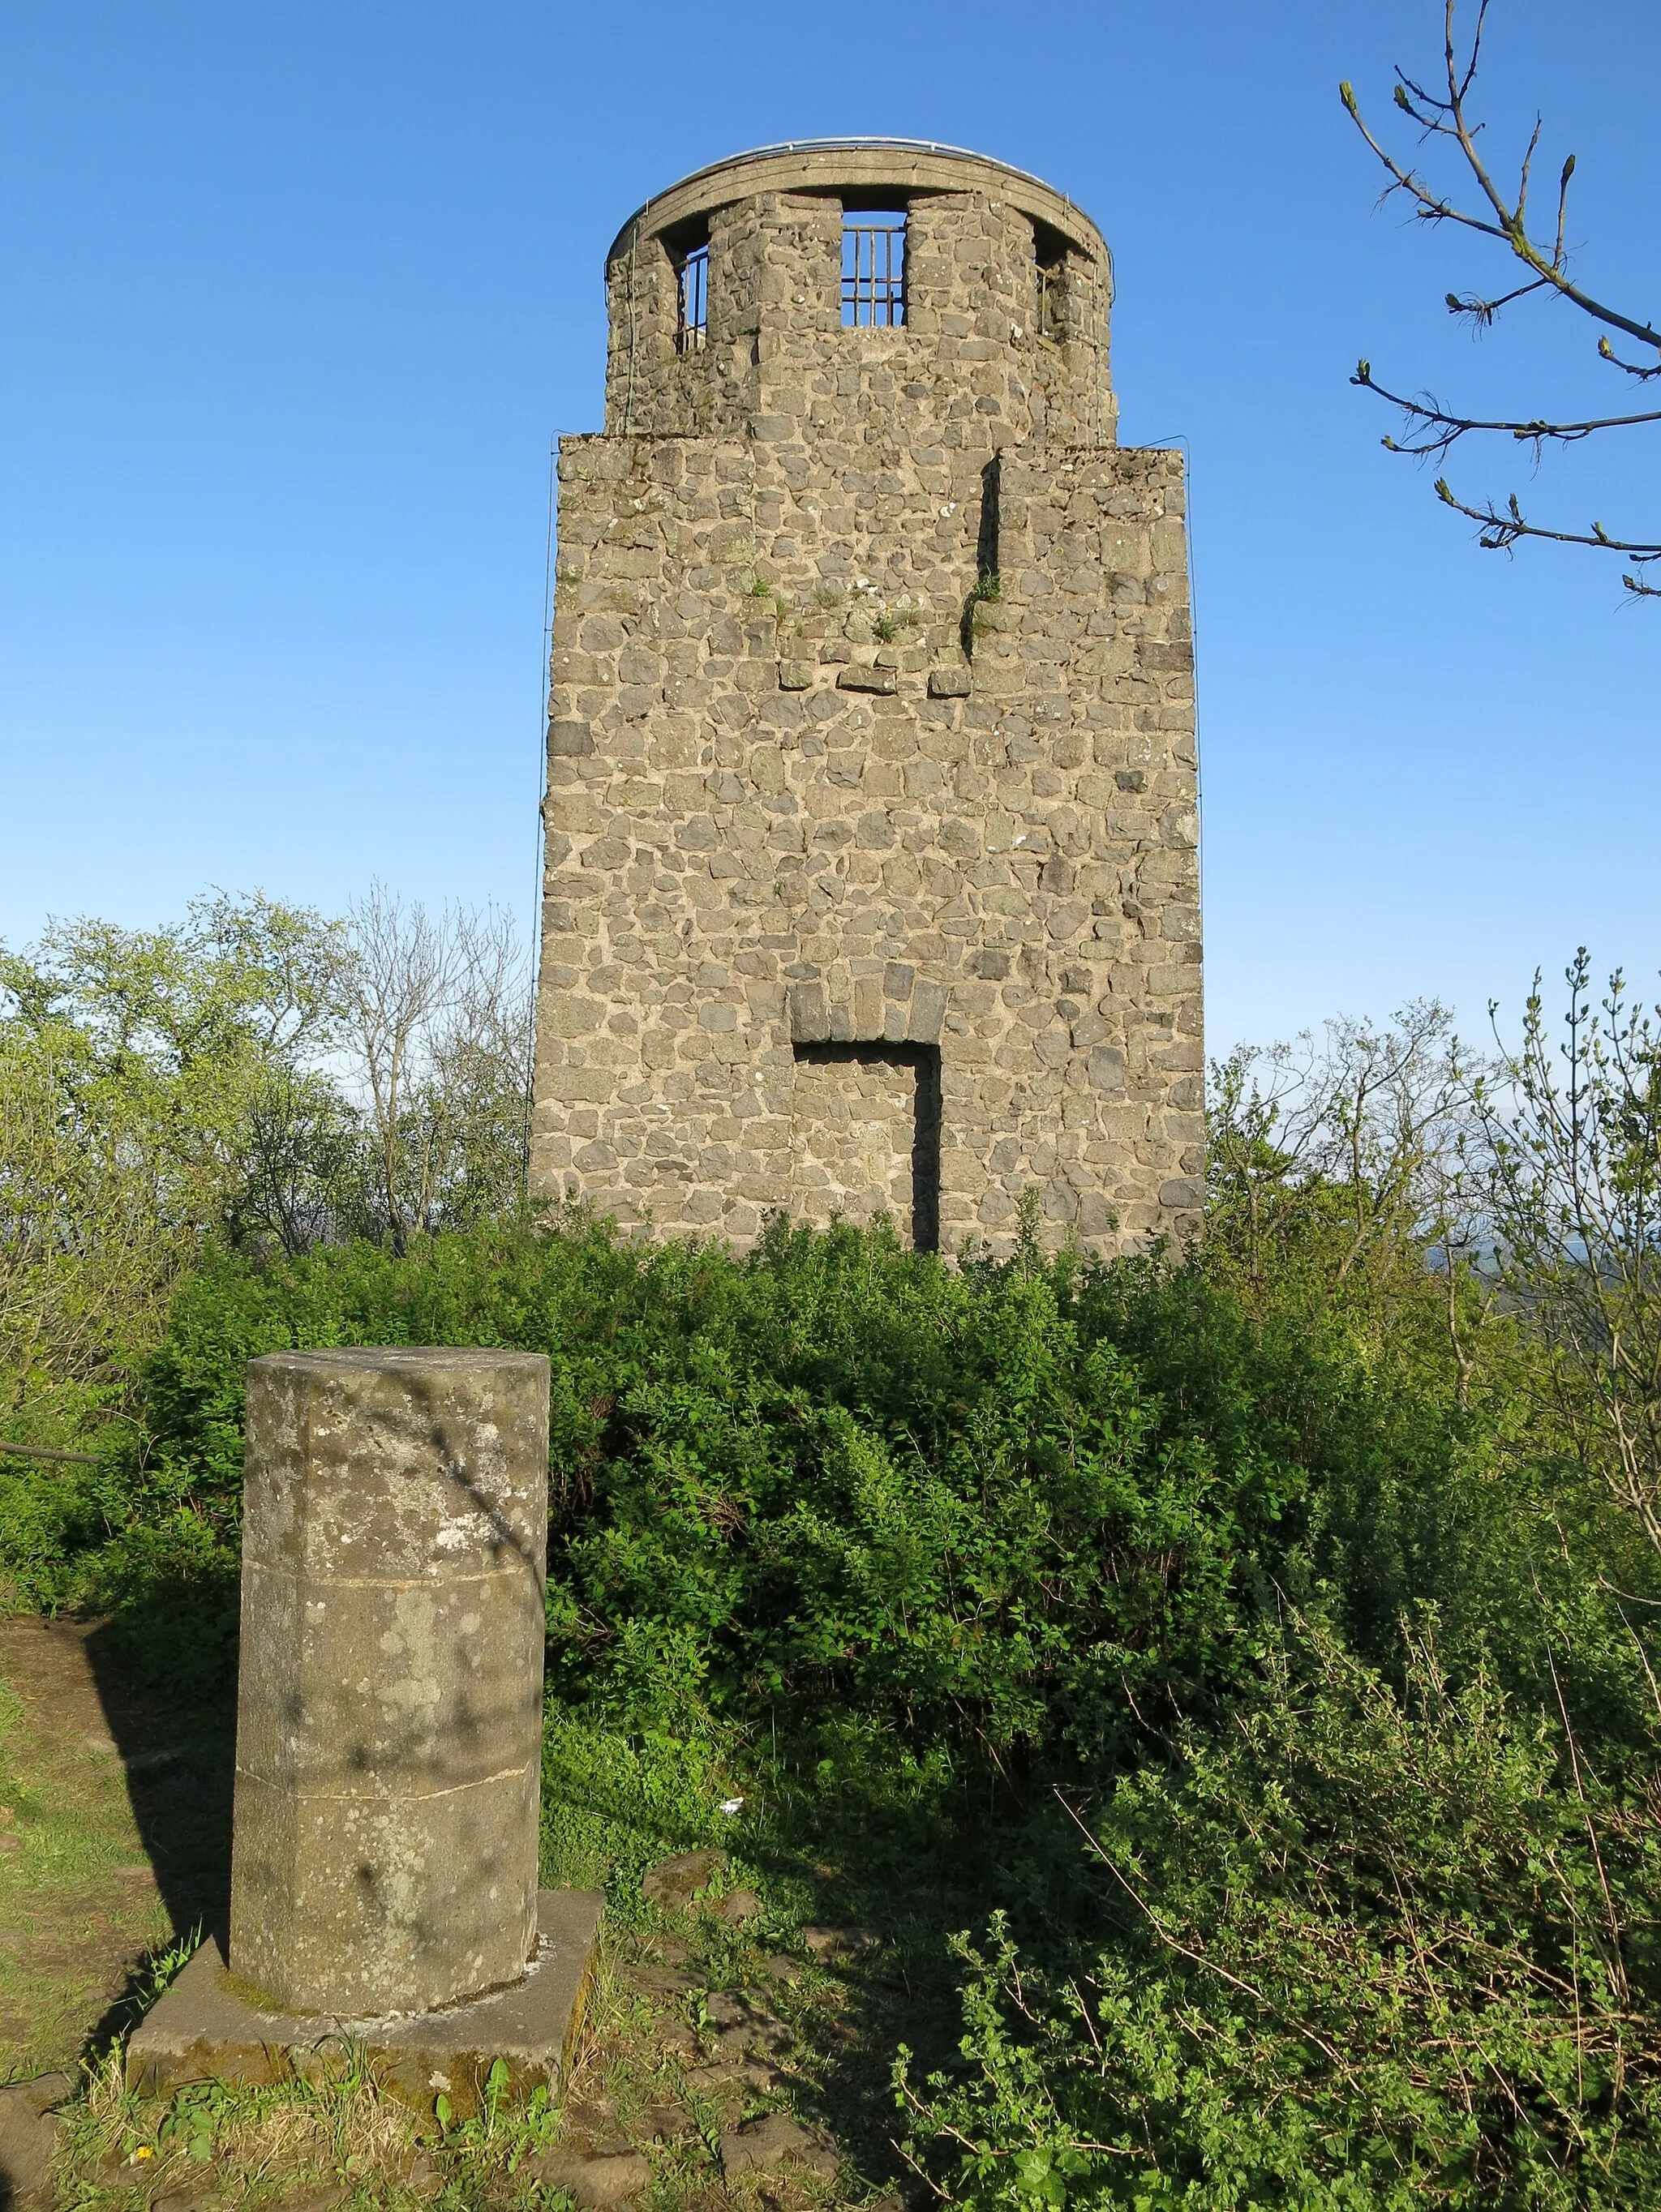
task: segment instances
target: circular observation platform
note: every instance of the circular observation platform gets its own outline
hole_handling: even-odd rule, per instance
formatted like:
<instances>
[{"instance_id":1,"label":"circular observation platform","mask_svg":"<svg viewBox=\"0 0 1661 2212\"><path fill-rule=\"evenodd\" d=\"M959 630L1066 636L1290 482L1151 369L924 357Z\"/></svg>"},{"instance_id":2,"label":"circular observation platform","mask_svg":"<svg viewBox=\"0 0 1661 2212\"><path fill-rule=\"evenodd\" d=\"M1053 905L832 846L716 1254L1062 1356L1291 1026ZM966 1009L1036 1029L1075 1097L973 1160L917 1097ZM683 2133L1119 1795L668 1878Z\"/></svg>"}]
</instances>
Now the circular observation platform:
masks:
<instances>
[{"instance_id":1,"label":"circular observation platform","mask_svg":"<svg viewBox=\"0 0 1661 2212\"><path fill-rule=\"evenodd\" d=\"M608 264L644 238L662 238L667 243L706 222L709 213L736 200L769 192L816 194L839 199L847 209L890 209L928 194L965 192L997 196L1092 261L1109 262L1108 248L1096 225L1068 197L1029 173L972 151L925 141L875 137L800 140L746 151L699 169L648 200L623 226L607 253Z\"/></svg>"}]
</instances>

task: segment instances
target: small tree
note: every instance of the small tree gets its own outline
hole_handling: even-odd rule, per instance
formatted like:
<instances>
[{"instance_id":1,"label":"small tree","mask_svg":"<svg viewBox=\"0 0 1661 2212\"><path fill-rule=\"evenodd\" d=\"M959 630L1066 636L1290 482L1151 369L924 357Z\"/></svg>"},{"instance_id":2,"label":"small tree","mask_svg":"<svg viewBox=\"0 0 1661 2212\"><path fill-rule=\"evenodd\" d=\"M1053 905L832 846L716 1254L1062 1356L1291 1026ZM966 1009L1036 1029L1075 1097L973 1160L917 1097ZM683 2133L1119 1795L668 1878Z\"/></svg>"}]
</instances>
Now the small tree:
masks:
<instances>
[{"instance_id":1,"label":"small tree","mask_svg":"<svg viewBox=\"0 0 1661 2212\"><path fill-rule=\"evenodd\" d=\"M1417 1001L1385 1025L1342 1019L1328 1022L1322 1044L1306 1031L1295 1047L1242 1048L1213 1068L1209 1155L1213 1198L1253 1273L1262 1271L1274 1244L1294 1238L1317 1217L1329 1246L1335 1280L1394 1261L1402 1248L1456 1231L1448 1219L1457 1170L1455 1135L1470 1087L1448 1012L1436 1001Z\"/></svg>"},{"instance_id":2,"label":"small tree","mask_svg":"<svg viewBox=\"0 0 1661 2212\"><path fill-rule=\"evenodd\" d=\"M1550 1355L1544 1370L1552 1415L1570 1447L1661 1550L1661 1011L1634 1005L1617 971L1601 1004L1592 1001L1588 955L1583 947L1565 973L1570 993L1562 1044L1553 1051L1537 975L1517 1046L1502 1046L1497 1079L1478 1086L1476 1098L1492 1150L1491 1198L1500 1278L1543 1337Z\"/></svg>"},{"instance_id":3,"label":"small tree","mask_svg":"<svg viewBox=\"0 0 1661 2212\"><path fill-rule=\"evenodd\" d=\"M1212 1069L1208 1115L1208 1261L1213 1270L1233 1279L1254 1303L1270 1288L1280 1297L1298 1284L1311 1300L1372 1316L1376 1331L1400 1342L1402 1306L1418 1306L1430 1321L1439 1306L1463 1404L1474 1371L1474 1334L1489 1300L1476 1267L1486 1217L1482 1164L1472 1142L1472 1080L1446 1010L1433 1000L1405 1006L1388 1024L1334 1019L1320 1041L1305 1032L1294 1047L1242 1048Z\"/></svg>"},{"instance_id":4,"label":"small tree","mask_svg":"<svg viewBox=\"0 0 1661 2212\"><path fill-rule=\"evenodd\" d=\"M461 1222L520 1210L525 1188L530 1031L529 986L510 920L498 913L448 908L438 921L376 884L349 915L349 948L341 968L349 1063L358 1091L372 1158L370 1180L383 1231L398 1252L446 1220Z\"/></svg>"},{"instance_id":5,"label":"small tree","mask_svg":"<svg viewBox=\"0 0 1661 2212\"><path fill-rule=\"evenodd\" d=\"M52 926L26 954L0 954L0 1367L13 1405L44 1392L97 1393L122 1355L153 1335L177 1275L208 1236L240 1243L276 1218L266 1164L278 1130L318 1089L307 1066L335 1041L338 933L314 915L258 896L239 902L216 893L193 904L183 926L143 933L86 920Z\"/></svg>"},{"instance_id":6,"label":"small tree","mask_svg":"<svg viewBox=\"0 0 1661 2212\"><path fill-rule=\"evenodd\" d=\"M1419 169L1388 150L1365 122L1351 83L1339 87L1344 106L1389 175L1384 198L1403 195L1418 219L1434 227L1450 223L1492 241L1511 257L1521 280L1495 296L1448 292L1448 311L1482 331L1516 301L1537 295L1561 300L1599 325L1598 361L1640 386L1661 377L1661 331L1653 318L1627 313L1583 289L1572 272L1567 232L1568 189L1577 164L1571 152L1560 167L1552 233L1543 240L1530 232L1529 196L1542 124L1537 116L1511 192L1502 188L1480 149L1484 125L1473 118L1471 105L1489 3L1481 0L1468 49L1455 37L1456 0L1445 0L1442 85L1433 91L1398 70L1394 104L1421 132L1421 143L1450 147L1475 191L1475 202L1463 206ZM1351 381L1402 410L1404 436L1383 439L1387 450L1421 457L1445 455L1466 439L1500 436L1531 448L1536 460L1548 446L1567 446L1606 432L1661 423L1661 408L1574 416L1488 417L1442 405L1431 395L1408 396L1378 383L1364 357ZM1434 489L1441 501L1479 525L1478 544L1487 550L1508 550L1526 538L1614 552L1628 562L1625 587L1641 597L1661 596L1661 586L1646 581L1646 571L1661 557L1661 543L1609 534L1597 520L1581 529L1547 526L1527 519L1514 492L1501 505L1458 497L1445 476L1437 477Z\"/></svg>"},{"instance_id":7,"label":"small tree","mask_svg":"<svg viewBox=\"0 0 1661 2212\"><path fill-rule=\"evenodd\" d=\"M24 954L0 954L0 1418L33 1404L60 1425L118 1391L131 1357L153 1341L179 1274L209 1241L292 1255L354 1234L386 1238L399 1250L436 1227L519 1216L524 1209L531 1028L528 981L510 923L498 914L447 913L436 921L376 887L344 923L264 899L213 895L193 903L184 925L144 932L87 919L53 926Z\"/></svg>"}]
</instances>

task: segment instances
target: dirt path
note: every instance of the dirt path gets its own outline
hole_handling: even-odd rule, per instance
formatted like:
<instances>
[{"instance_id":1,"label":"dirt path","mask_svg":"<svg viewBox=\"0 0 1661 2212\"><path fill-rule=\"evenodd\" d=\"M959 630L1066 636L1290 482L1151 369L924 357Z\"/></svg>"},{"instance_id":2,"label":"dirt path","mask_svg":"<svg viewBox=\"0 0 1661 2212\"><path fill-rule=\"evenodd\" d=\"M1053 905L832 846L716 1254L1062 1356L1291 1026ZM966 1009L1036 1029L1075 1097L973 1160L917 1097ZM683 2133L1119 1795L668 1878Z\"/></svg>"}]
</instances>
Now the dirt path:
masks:
<instances>
[{"instance_id":1,"label":"dirt path","mask_svg":"<svg viewBox=\"0 0 1661 2212\"><path fill-rule=\"evenodd\" d=\"M212 1926L222 1909L228 1869L231 1725L228 1710L189 1711L132 1691L106 1631L83 1625L20 1619L0 1621L0 2081L73 2064L120 2019L121 2001L145 1954L199 1923Z\"/></svg>"}]
</instances>

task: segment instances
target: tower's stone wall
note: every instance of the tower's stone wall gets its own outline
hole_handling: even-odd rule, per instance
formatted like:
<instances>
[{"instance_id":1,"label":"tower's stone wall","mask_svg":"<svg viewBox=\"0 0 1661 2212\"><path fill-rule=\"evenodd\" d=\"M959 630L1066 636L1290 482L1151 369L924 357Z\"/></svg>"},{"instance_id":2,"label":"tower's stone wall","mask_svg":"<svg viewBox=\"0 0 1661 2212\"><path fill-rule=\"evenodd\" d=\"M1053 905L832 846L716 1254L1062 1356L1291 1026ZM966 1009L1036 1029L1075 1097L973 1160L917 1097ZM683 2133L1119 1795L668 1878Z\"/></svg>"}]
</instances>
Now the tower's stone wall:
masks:
<instances>
[{"instance_id":1,"label":"tower's stone wall","mask_svg":"<svg viewBox=\"0 0 1661 2212\"><path fill-rule=\"evenodd\" d=\"M934 156L928 191L839 153L788 191L743 162L691 182L627 228L611 256L606 431L563 441L532 1180L543 1194L586 1196L626 1224L752 1238L773 1208L814 1221L888 1211L918 1242L1008 1243L1023 1190L1037 1188L1046 1235L1110 1249L1196 1224L1201 1169L1200 945L1192 666L1180 458L1116 447L1107 368L1109 264L1093 227L1045 189L970 159ZM855 205L910 204L904 326L842 326L842 185ZM696 351L676 347L677 258L708 236L708 337Z\"/></svg>"}]
</instances>

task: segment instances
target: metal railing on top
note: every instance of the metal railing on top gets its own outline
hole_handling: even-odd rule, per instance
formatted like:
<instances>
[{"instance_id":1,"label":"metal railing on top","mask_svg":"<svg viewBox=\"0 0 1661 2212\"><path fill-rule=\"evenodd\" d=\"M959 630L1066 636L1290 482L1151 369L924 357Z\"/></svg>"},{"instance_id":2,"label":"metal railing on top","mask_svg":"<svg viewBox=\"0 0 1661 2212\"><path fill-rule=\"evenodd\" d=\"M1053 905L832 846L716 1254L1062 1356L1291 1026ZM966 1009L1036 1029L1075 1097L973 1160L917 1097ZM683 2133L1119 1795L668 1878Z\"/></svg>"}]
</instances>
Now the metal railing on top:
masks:
<instances>
[{"instance_id":1,"label":"metal railing on top","mask_svg":"<svg viewBox=\"0 0 1661 2212\"><path fill-rule=\"evenodd\" d=\"M904 275L906 226L901 223L844 224L842 285L842 322L848 326L896 326L904 323Z\"/></svg>"},{"instance_id":2,"label":"metal railing on top","mask_svg":"<svg viewBox=\"0 0 1661 2212\"><path fill-rule=\"evenodd\" d=\"M678 303L676 346L678 353L686 354L703 349L707 338L709 251L707 246L696 248L687 254L678 270Z\"/></svg>"},{"instance_id":3,"label":"metal railing on top","mask_svg":"<svg viewBox=\"0 0 1661 2212\"><path fill-rule=\"evenodd\" d=\"M1063 263L1038 261L1035 265L1037 302L1037 329L1040 336L1062 341L1068 336L1068 293L1067 271Z\"/></svg>"}]
</instances>

